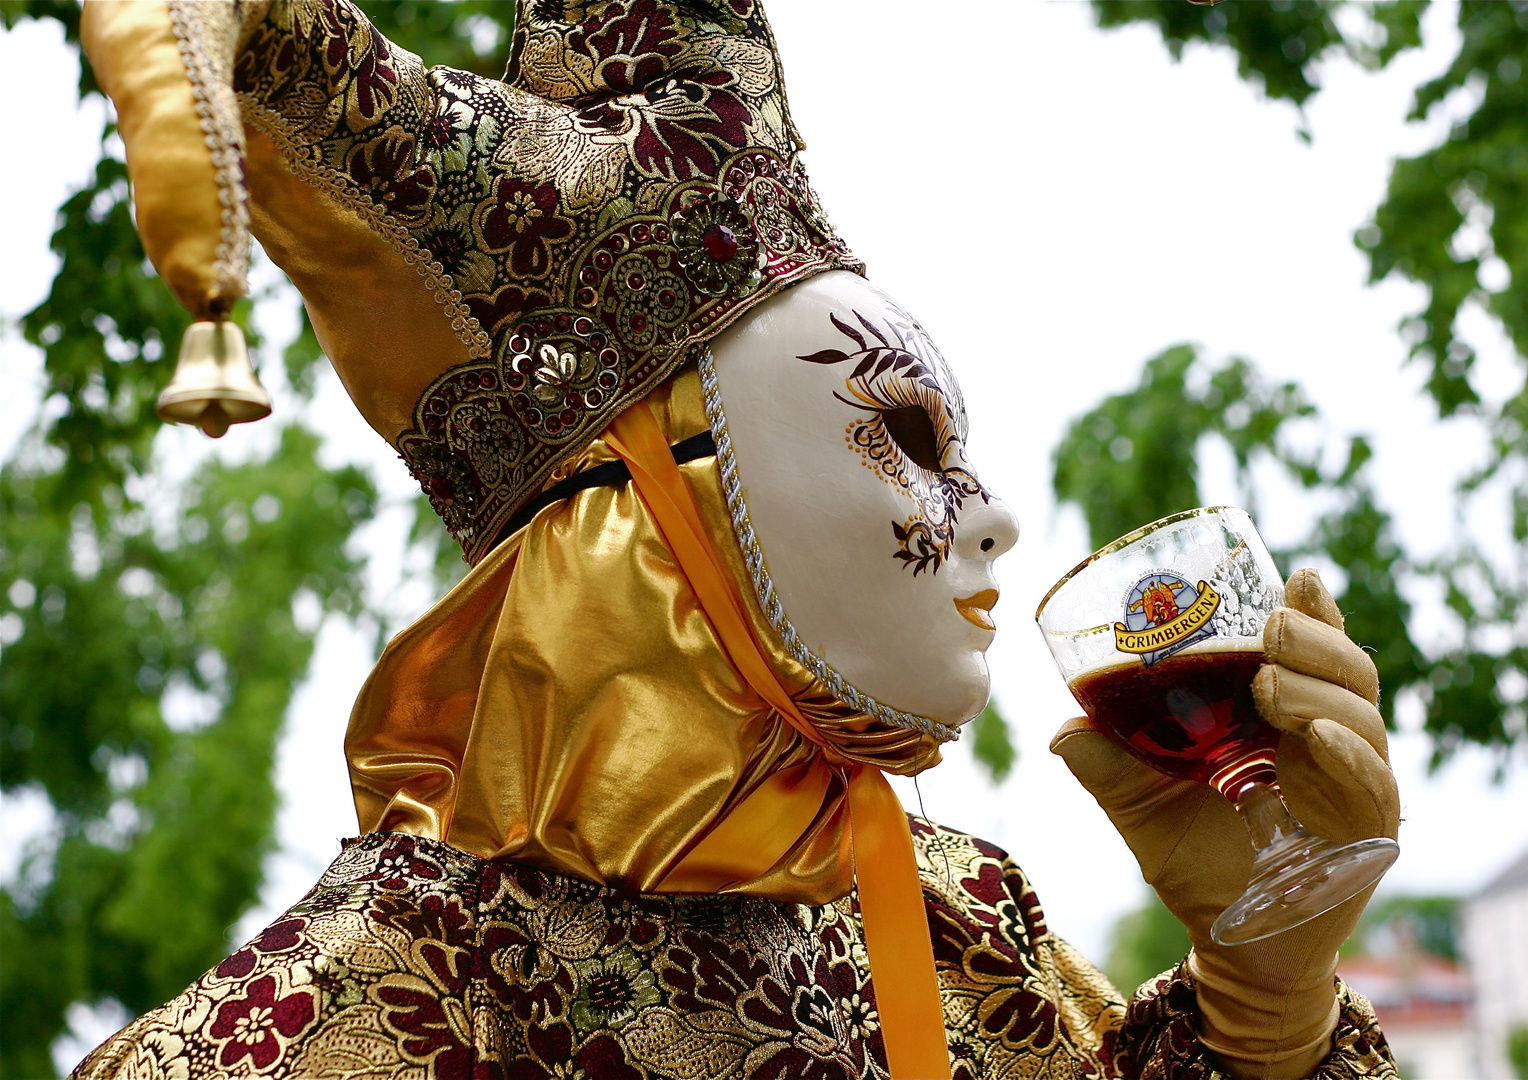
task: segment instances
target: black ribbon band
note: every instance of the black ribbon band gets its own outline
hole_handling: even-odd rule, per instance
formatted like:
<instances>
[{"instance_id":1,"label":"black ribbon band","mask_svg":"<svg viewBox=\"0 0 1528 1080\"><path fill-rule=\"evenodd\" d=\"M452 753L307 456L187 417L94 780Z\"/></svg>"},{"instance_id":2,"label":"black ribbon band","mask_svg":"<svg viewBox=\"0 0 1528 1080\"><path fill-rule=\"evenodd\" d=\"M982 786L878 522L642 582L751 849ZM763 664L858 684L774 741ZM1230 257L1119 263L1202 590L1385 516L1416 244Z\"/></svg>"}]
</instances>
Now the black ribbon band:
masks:
<instances>
[{"instance_id":1,"label":"black ribbon band","mask_svg":"<svg viewBox=\"0 0 1528 1080\"><path fill-rule=\"evenodd\" d=\"M631 480L630 470L624 461L617 460L594 466L567 478L547 489L520 508L510 519L495 542L495 546L528 524L541 509L570 497L579 491L597 487L614 487L622 485ZM717 454L716 446L711 432L707 431L673 445L669 448L677 465Z\"/></svg>"}]
</instances>

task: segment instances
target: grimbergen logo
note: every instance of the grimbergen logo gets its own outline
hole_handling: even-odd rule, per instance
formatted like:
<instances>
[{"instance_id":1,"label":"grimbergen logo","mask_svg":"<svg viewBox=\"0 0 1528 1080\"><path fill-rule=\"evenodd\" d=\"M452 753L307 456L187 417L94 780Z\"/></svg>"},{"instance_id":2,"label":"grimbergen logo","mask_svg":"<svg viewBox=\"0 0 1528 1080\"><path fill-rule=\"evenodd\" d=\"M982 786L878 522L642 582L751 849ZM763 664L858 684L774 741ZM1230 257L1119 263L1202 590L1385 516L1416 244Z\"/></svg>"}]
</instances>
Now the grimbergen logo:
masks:
<instances>
[{"instance_id":1,"label":"grimbergen logo","mask_svg":"<svg viewBox=\"0 0 1528 1080\"><path fill-rule=\"evenodd\" d=\"M1143 575L1126 594L1124 620L1113 625L1117 651L1141 656L1147 667L1216 632L1210 621L1220 604L1221 596L1203 579L1195 587L1182 577L1167 571L1156 570Z\"/></svg>"}]
</instances>

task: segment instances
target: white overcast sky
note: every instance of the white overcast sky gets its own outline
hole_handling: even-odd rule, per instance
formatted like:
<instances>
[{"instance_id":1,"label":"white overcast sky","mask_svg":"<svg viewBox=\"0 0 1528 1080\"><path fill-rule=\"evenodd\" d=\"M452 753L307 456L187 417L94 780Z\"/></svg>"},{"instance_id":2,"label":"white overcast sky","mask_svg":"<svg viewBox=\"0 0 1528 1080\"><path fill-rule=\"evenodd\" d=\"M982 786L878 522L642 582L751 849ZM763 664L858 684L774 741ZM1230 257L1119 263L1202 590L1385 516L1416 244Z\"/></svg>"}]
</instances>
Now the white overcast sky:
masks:
<instances>
[{"instance_id":1,"label":"white overcast sky","mask_svg":"<svg viewBox=\"0 0 1528 1080\"><path fill-rule=\"evenodd\" d=\"M1481 458L1481 442L1468 424L1436 422L1394 326L1420 299L1406 284L1365 287L1365 264L1348 239L1381 198L1391 156L1423 150L1443 129L1403 123L1412 87L1445 67L1454 49L1453 4L1436 4L1428 17L1428 47L1377 76L1334 61L1308 114L1314 144L1299 142L1294 109L1265 101L1237 78L1231 56L1192 47L1177 66L1145 28L1099 33L1084 3L989 2L945 21L930 3L774 0L769 4L812 179L839 230L868 262L872 279L895 294L929 328L962 379L971 416L973 461L1024 523L1021 542L1001 563L1000 635L990 655L998 701L1017 729L1021 764L1000 788L985 782L961 746L920 782L929 815L1002 843L1031 874L1054 928L1101 961L1111 920L1144 896L1136 866L1102 814L1045 747L1051 732L1075 710L1030 622L1035 603L1054 578L1088 552L1077 513L1057 510L1049 493L1049 453L1070 417L1135 382L1143 359L1178 341L1200 341L1215 358L1244 354L1273 379L1298 379L1325 414L1331 438L1364 431L1377 445L1379 489L1414 551L1437 552L1457 529L1446 511L1451 479ZM0 142L15 153L0 177L6 244L0 263L0 313L12 321L43 297L56 265L47 247L54 207L93 163L102 106L74 107L75 64L51 27L26 26L0 40ZM280 756L281 842L261 904L242 924L251 932L300 896L355 826L339 744L350 705L371 663L371 641L340 624L324 628L311 678L296 695ZM1426 775L1427 741L1405 732L1392 741L1405 809L1401 855L1385 889L1470 893L1528 844L1528 753L1514 756L1504 785L1491 783L1494 758L1466 751L1435 776ZM318 407L336 436L330 451L373 466L396 502L410 487L396 456L356 418L332 379ZM40 359L10 333L0 345L0 454L37 409ZM1277 485L1261 507L1260 526L1273 544L1300 536L1317 510ZM12 873L21 842L46 820L35 798L6 799L0 873ZM1205 502L1236 501L1228 462L1210 454L1201 477ZM1512 364L1503 344L1490 340L1481 364L1488 389L1503 390ZM237 456L270 440L271 424L235 429L215 450ZM403 514L392 511L363 541L376 552L395 552ZM417 614L431 599L417 589L396 594L393 605ZM385 554L374 576L387 589L397 559ZM167 433L188 451L203 453L197 435Z\"/></svg>"}]
</instances>

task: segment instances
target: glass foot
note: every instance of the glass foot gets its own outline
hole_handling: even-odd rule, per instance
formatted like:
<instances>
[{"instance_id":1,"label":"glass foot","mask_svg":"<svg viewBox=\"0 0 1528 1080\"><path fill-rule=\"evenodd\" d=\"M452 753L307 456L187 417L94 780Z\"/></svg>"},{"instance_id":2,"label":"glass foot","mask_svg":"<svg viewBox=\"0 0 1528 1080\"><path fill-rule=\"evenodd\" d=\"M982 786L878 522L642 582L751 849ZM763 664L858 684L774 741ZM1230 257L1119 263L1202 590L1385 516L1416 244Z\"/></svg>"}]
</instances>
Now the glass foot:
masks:
<instances>
[{"instance_id":1,"label":"glass foot","mask_svg":"<svg viewBox=\"0 0 1528 1080\"><path fill-rule=\"evenodd\" d=\"M1242 896L1223 912L1210 929L1212 938L1221 945L1245 944L1267 938L1307 922L1352 897L1379 880L1400 853L1396 842L1387 838L1368 839L1340 846L1312 836L1300 829L1259 853L1254 865L1253 876Z\"/></svg>"}]
</instances>

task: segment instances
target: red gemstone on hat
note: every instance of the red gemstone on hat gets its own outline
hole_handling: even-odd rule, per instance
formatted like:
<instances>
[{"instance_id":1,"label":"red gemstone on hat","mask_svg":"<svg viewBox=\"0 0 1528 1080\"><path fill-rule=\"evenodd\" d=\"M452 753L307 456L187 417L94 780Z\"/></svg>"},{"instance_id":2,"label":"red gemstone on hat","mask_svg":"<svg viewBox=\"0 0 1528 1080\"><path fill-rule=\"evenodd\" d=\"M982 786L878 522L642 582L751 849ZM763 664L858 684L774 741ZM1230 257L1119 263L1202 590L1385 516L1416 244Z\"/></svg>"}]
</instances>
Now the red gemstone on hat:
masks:
<instances>
[{"instance_id":1,"label":"red gemstone on hat","mask_svg":"<svg viewBox=\"0 0 1528 1080\"><path fill-rule=\"evenodd\" d=\"M708 256L718 262L726 262L733 258L737 252L739 245L735 233L728 227L718 223L709 227L703 235L701 243Z\"/></svg>"}]
</instances>

